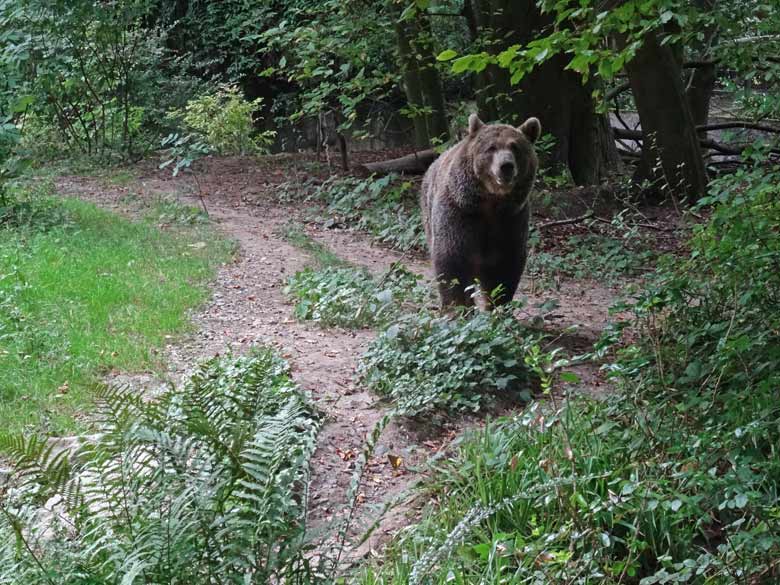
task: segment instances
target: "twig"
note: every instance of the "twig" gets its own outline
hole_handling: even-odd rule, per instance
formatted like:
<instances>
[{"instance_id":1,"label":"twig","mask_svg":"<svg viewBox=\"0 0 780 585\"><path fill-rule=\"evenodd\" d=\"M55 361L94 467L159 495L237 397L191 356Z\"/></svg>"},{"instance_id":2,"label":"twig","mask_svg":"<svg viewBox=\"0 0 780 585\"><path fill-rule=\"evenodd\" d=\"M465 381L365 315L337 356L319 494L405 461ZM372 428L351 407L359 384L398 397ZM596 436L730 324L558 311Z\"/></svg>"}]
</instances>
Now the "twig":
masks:
<instances>
[{"instance_id":1,"label":"twig","mask_svg":"<svg viewBox=\"0 0 780 585\"><path fill-rule=\"evenodd\" d=\"M631 227L640 227L649 229L661 232L673 232L677 230L673 228L665 228L657 226L652 224L646 223L633 223L627 224ZM612 225L612 221L605 218L597 217L597 216L593 218L596 221L607 224Z\"/></svg>"},{"instance_id":2,"label":"twig","mask_svg":"<svg viewBox=\"0 0 780 585\"><path fill-rule=\"evenodd\" d=\"M574 218L552 221L537 225L537 229L546 229L552 227L563 225L569 225L579 223L591 218L594 214L592 210L585 214Z\"/></svg>"}]
</instances>

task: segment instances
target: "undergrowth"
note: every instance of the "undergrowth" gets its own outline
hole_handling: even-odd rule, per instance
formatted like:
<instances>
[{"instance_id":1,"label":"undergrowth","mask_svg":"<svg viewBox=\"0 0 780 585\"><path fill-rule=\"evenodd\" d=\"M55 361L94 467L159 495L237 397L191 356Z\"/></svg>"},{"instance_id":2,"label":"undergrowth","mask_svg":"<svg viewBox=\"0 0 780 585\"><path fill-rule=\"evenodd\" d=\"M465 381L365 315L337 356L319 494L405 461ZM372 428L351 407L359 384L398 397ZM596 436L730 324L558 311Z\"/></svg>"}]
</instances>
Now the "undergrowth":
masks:
<instances>
[{"instance_id":1,"label":"undergrowth","mask_svg":"<svg viewBox=\"0 0 780 585\"><path fill-rule=\"evenodd\" d=\"M429 290L418 282L419 277L395 262L382 277L376 277L366 270L352 267L337 268L332 266L318 269L308 268L298 272L289 280L284 292L295 300L294 314L298 319L314 321L325 327L337 326L355 328L366 328L389 323L405 310L425 303L429 296Z\"/></svg>"},{"instance_id":2,"label":"undergrowth","mask_svg":"<svg viewBox=\"0 0 780 585\"><path fill-rule=\"evenodd\" d=\"M612 284L623 278L640 276L654 269L657 253L643 242L630 237L616 237L593 233L569 237L560 249L553 251L541 250L538 242L529 255L529 260L527 269L528 277L545 288L553 287L561 278L584 279L592 279Z\"/></svg>"},{"instance_id":3,"label":"undergrowth","mask_svg":"<svg viewBox=\"0 0 780 585\"><path fill-rule=\"evenodd\" d=\"M391 399L401 414L414 415L438 409L457 411L477 411L498 394L526 401L530 398L530 383L525 364L527 353L534 351L537 341L513 316L516 303L487 312L463 312L455 316L442 316L438 312L424 311L402 316L378 336L361 360L359 370L362 380L368 388Z\"/></svg>"},{"instance_id":4,"label":"undergrowth","mask_svg":"<svg viewBox=\"0 0 780 585\"><path fill-rule=\"evenodd\" d=\"M310 457L315 449L319 418L291 380L286 364L269 350L258 349L246 357L217 357L202 365L187 383L154 401L146 401L131 389L105 388L99 393L98 434L85 438L79 447L58 452L44 438L4 436L1 447L16 460L6 484L0 486L0 583L64 585L90 583L312 583L314 574L304 554L306 543L305 509Z\"/></svg>"},{"instance_id":5,"label":"undergrowth","mask_svg":"<svg viewBox=\"0 0 780 585\"><path fill-rule=\"evenodd\" d=\"M326 203L326 218L322 219L325 226L330 227L342 224L371 234L376 239L396 249L404 251L424 248L425 240L418 200L418 186L413 182L405 181L394 175L387 175L383 177L362 179L351 177L334 177L327 180L310 195L311 199Z\"/></svg>"},{"instance_id":6,"label":"undergrowth","mask_svg":"<svg viewBox=\"0 0 780 585\"><path fill-rule=\"evenodd\" d=\"M112 369L130 371L157 366L156 350L166 344L166 337L188 328L187 311L207 298L205 284L211 277L216 264L229 258L231 246L205 226L176 226L163 231L146 222L131 222L80 201L49 198L45 186L34 192L21 188L11 192L0 209L0 405L0 427L11 431L34 427L57 433L74 429L74 418L91 400L93 382Z\"/></svg>"},{"instance_id":7,"label":"undergrowth","mask_svg":"<svg viewBox=\"0 0 780 585\"><path fill-rule=\"evenodd\" d=\"M462 438L451 460L436 463L424 493L432 503L420 524L402 531L381 568L369 568L361 575L363 583L531 583L626 584L687 583L696 585L767 584L780 580L780 399L780 325L777 306L780 295L780 237L780 169L763 162L712 183L711 194L700 203L715 206L710 221L694 230L689 259L663 258L656 276L621 310L634 310L635 345L621 344L620 327L612 329L597 350L617 351L614 362L604 367L620 388L606 402L580 398L537 405L521 415L493 423ZM555 386L555 377L544 367L536 369L544 386Z\"/></svg>"}]
</instances>

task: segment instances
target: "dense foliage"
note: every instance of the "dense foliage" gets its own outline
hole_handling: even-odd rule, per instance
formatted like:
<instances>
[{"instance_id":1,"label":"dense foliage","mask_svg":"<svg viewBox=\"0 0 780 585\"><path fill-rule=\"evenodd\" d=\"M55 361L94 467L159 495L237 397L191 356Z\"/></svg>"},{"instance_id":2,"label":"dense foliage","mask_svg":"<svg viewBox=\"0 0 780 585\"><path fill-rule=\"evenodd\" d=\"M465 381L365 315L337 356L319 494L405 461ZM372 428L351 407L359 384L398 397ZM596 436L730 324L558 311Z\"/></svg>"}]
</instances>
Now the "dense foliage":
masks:
<instances>
[{"instance_id":1,"label":"dense foliage","mask_svg":"<svg viewBox=\"0 0 780 585\"><path fill-rule=\"evenodd\" d=\"M415 313L402 317L380 334L361 361L360 370L362 379L369 388L392 399L402 414L413 415L439 408L457 411L478 411L491 397L491 392L496 392L514 400L530 400L530 383L525 364L525 352L530 352L536 340L512 315L514 305L488 312L467 313L451 318L428 312Z\"/></svg>"},{"instance_id":2,"label":"dense foliage","mask_svg":"<svg viewBox=\"0 0 780 585\"><path fill-rule=\"evenodd\" d=\"M22 2L0 2L1 68L7 78L5 90L0 96L2 112L19 114L31 124L28 145L51 157L55 148L62 153L62 143L73 152L108 156L114 151L130 155L143 149L145 126L154 110L161 107L160 100L177 99L175 94L151 90L169 85L161 74L161 35L143 29L140 22L148 10L148 2L129 0L109 5L89 2L45 2L26 0Z\"/></svg>"}]
</instances>

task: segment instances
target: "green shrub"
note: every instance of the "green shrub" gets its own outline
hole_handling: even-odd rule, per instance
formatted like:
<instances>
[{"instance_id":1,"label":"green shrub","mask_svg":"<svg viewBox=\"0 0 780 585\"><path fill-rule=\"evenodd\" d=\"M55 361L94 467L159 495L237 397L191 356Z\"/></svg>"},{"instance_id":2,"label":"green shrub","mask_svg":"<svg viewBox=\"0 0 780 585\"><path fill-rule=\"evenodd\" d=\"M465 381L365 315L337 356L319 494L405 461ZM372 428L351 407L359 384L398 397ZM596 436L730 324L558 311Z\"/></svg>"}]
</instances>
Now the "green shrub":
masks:
<instances>
[{"instance_id":1,"label":"green shrub","mask_svg":"<svg viewBox=\"0 0 780 585\"><path fill-rule=\"evenodd\" d=\"M671 257L664 258L656 280L633 307L646 327L646 333L663 352L657 355L653 375L658 376L657 386L686 389L695 388L714 393L715 406L730 395L725 390L734 388L744 393L760 390L766 385L775 386L780 379L780 311L776 310L780 296L780 237L780 166L768 170L758 167L746 169L712 183L710 196L702 200L700 205L715 205L709 223L694 228L690 256L681 262Z\"/></svg>"},{"instance_id":2,"label":"green shrub","mask_svg":"<svg viewBox=\"0 0 780 585\"><path fill-rule=\"evenodd\" d=\"M57 585L84 583L240 583L301 582L310 577L303 554L305 537L306 486L319 423L310 405L291 381L286 364L267 349L260 349L246 357L218 357L202 365L187 383L151 403L131 390L108 388L101 393L98 434L86 438L79 447L57 452L43 439L4 437L2 447L16 457L0 509L0 582Z\"/></svg>"},{"instance_id":3,"label":"green shrub","mask_svg":"<svg viewBox=\"0 0 780 585\"><path fill-rule=\"evenodd\" d=\"M85 155L107 161L117 157L132 158L149 148L145 128L160 120L150 120L150 106L172 96L181 97L175 92L168 92L154 101L150 96L171 76L165 73L165 43L160 30L147 26L150 6L147 2L119 1L108 5L81 0L59 3L32 0L22 3L0 3L0 31L5 41L0 48L0 69L11 93L0 97L12 102L0 106L5 111L8 105L23 129L23 149L39 159L65 155Z\"/></svg>"},{"instance_id":4,"label":"green shrub","mask_svg":"<svg viewBox=\"0 0 780 585\"><path fill-rule=\"evenodd\" d=\"M493 392L513 392L527 401L529 381L524 364L525 353L532 348L535 341L511 313L518 305L509 305L490 312L462 313L453 318L427 311L403 316L374 341L360 363L359 370L363 381L370 389L388 397L396 403L399 411L405 414L417 414L437 408L478 411Z\"/></svg>"},{"instance_id":5,"label":"green shrub","mask_svg":"<svg viewBox=\"0 0 780 585\"><path fill-rule=\"evenodd\" d=\"M312 198L325 202L327 206L327 215L326 226L342 222L353 228L367 232L380 241L400 250L422 249L426 243L419 209L417 185L408 181L401 181L399 177L394 175L389 175L379 178L360 179L352 177L335 177L327 180L313 193Z\"/></svg>"},{"instance_id":6,"label":"green shrub","mask_svg":"<svg viewBox=\"0 0 780 585\"><path fill-rule=\"evenodd\" d=\"M272 131L256 132L254 125L254 119L261 108L262 98L246 101L237 85L224 84L211 92L203 94L189 101L183 110L173 112L170 117L174 119L180 119L189 130L202 136L211 148L222 154L244 155L265 152L276 134Z\"/></svg>"},{"instance_id":7,"label":"green shrub","mask_svg":"<svg viewBox=\"0 0 780 585\"><path fill-rule=\"evenodd\" d=\"M603 403L580 398L557 412L536 404L518 417L489 425L464 437L452 459L438 464L430 484L428 498L441 503L415 529L407 531L396 544L388 571L366 576L367 583L501 583L508 574L517 583L552 583L615 584L623 582L650 584L660 571L679 572L683 579L665 582L690 582L697 570L710 577L725 568L716 555L708 554L705 534L712 526L710 503L701 497L701 483L692 484L680 477L691 463L656 450L652 436L623 418L632 415L629 401L607 409ZM724 574L717 583L731 583Z\"/></svg>"},{"instance_id":8,"label":"green shrub","mask_svg":"<svg viewBox=\"0 0 780 585\"><path fill-rule=\"evenodd\" d=\"M301 320L312 320L325 327L336 326L357 328L370 327L387 323L398 316L406 303L413 302L420 304L427 298L427 289L418 284L418 277L396 263L379 281L367 271L355 268L340 268L329 266L318 270L307 268L297 273L289 280L285 292L295 299L295 316Z\"/></svg>"},{"instance_id":9,"label":"green shrub","mask_svg":"<svg viewBox=\"0 0 780 585\"><path fill-rule=\"evenodd\" d=\"M24 188L14 185L6 185L4 194L0 198L0 229L14 229L29 232L42 232L57 227L67 227L73 225L73 218L66 208L61 205L54 199L47 196L51 193L51 185L42 183L32 189Z\"/></svg>"},{"instance_id":10,"label":"green shrub","mask_svg":"<svg viewBox=\"0 0 780 585\"><path fill-rule=\"evenodd\" d=\"M658 275L629 306L636 312L634 344L620 348L616 362L605 366L619 385L619 391L603 403L580 399L534 408L520 416L469 434L460 444L452 460L438 464L427 487L429 499L438 503L417 527L407 530L395 545L383 569L366 571L364 583L546 583L621 584L689 583L696 585L729 585L733 583L775 583L780 575L780 458L777 451L780 444L780 322L776 308L780 292L780 168L762 163L713 182L710 195L700 205L715 205L709 222L694 229L689 258L661 260ZM543 360L534 367L546 386L553 381Z\"/></svg>"}]
</instances>

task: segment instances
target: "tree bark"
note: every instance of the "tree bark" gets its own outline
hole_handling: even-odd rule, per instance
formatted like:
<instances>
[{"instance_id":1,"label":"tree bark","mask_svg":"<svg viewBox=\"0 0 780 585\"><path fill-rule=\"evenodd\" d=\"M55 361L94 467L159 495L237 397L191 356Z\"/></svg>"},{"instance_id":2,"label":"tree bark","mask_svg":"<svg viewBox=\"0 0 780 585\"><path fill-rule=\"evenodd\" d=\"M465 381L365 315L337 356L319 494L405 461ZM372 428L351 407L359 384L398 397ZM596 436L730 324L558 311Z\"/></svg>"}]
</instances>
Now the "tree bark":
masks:
<instances>
[{"instance_id":1,"label":"tree bark","mask_svg":"<svg viewBox=\"0 0 780 585\"><path fill-rule=\"evenodd\" d=\"M716 65L712 63L695 68L692 74L690 83L687 89L686 94L691 110L693 121L696 126L706 126L709 121L709 114L711 99L715 85L716 79ZM700 130L700 136L706 138L707 134L707 130Z\"/></svg>"},{"instance_id":2,"label":"tree bark","mask_svg":"<svg viewBox=\"0 0 780 585\"><path fill-rule=\"evenodd\" d=\"M681 66L670 47L661 44L656 33L648 33L633 59L626 66L644 137L643 155L634 178L637 183L643 184L648 180L652 192L669 188L674 196L695 201L707 191L707 177L691 109L682 84Z\"/></svg>"},{"instance_id":3,"label":"tree bark","mask_svg":"<svg viewBox=\"0 0 780 585\"><path fill-rule=\"evenodd\" d=\"M425 148L448 139L449 133L444 96L440 78L433 52L430 23L426 15L419 13L411 20L398 21L396 25L396 34L399 57L404 80L404 88L412 114L416 147Z\"/></svg>"},{"instance_id":4,"label":"tree bark","mask_svg":"<svg viewBox=\"0 0 780 585\"><path fill-rule=\"evenodd\" d=\"M489 77L487 107L481 105L480 112L486 120L501 120L508 123L519 124L531 115L540 119L544 133L549 133L556 139L552 151L541 161L547 166L567 168L578 185L595 184L618 166L620 160L610 132L607 116L596 114L592 98L593 82L583 84L580 75L565 69L570 57L559 54L537 67L515 87L511 86L509 70L490 65L486 70ZM517 44L524 46L553 24L551 15L542 14L533 0L470 0L475 25L489 38L485 41L489 52L497 54L509 46Z\"/></svg>"},{"instance_id":5,"label":"tree bark","mask_svg":"<svg viewBox=\"0 0 780 585\"><path fill-rule=\"evenodd\" d=\"M491 86L490 71L484 70L474 74L474 92L477 109L478 114L482 120L494 120L498 118L498 114L493 106L489 95ZM480 28L485 26L484 19L484 12L479 5L479 0L464 0L463 12L469 32L470 38L475 51L481 50L481 39Z\"/></svg>"},{"instance_id":6,"label":"tree bark","mask_svg":"<svg viewBox=\"0 0 780 585\"><path fill-rule=\"evenodd\" d=\"M711 98L713 93L717 76L715 61L706 61L711 47L717 36L717 26L711 25L706 27L703 32L704 36L698 48L699 66L693 69L686 91L687 97L694 122L697 126L706 126L709 121L709 114ZM694 0L694 3L700 11L705 12L710 11L714 8L715 0ZM707 130L700 130L698 135L702 138L707 138Z\"/></svg>"}]
</instances>

